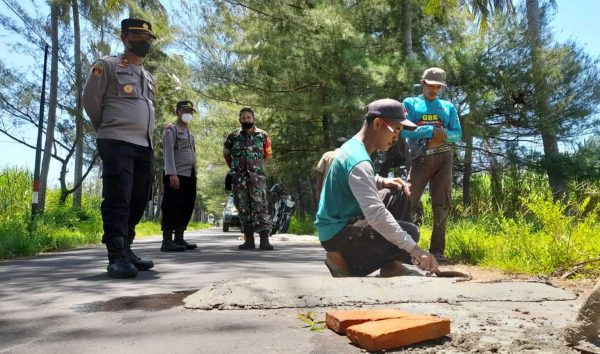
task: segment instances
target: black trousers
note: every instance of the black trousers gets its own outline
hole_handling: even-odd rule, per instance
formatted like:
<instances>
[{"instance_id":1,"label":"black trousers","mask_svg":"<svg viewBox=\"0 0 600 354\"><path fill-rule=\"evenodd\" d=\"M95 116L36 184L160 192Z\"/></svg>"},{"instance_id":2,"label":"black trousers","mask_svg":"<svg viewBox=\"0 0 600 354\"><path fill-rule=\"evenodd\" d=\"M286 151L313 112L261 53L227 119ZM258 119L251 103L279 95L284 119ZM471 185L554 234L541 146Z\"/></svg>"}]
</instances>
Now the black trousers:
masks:
<instances>
[{"instance_id":1,"label":"black trousers","mask_svg":"<svg viewBox=\"0 0 600 354\"><path fill-rule=\"evenodd\" d=\"M365 276L394 261L401 261L405 263L411 263L411 257L407 252L397 247L368 225L363 227L355 226L351 223L347 225L330 240L321 243L325 251L340 251L348 264L350 276ZM420 238L419 228L414 224L401 218L410 216L410 202L402 190L396 190L382 189L379 194L387 208L397 220L399 224L411 237L417 243Z\"/></svg>"},{"instance_id":2,"label":"black trousers","mask_svg":"<svg viewBox=\"0 0 600 354\"><path fill-rule=\"evenodd\" d=\"M108 139L97 139L98 151L103 163L102 180L103 185L101 209L104 233L102 241L105 243L109 253L116 253L131 244L135 236L135 227L141 219L150 196L153 178L153 150L149 147L145 147L121 141Z\"/></svg>"},{"instance_id":3,"label":"black trousers","mask_svg":"<svg viewBox=\"0 0 600 354\"><path fill-rule=\"evenodd\" d=\"M191 177L182 176L178 175L179 181L179 189L176 190L171 187L168 175L163 175L164 193L161 206L162 210L162 230L164 231L181 229L185 230L189 222L195 206L196 196L196 175L194 170Z\"/></svg>"},{"instance_id":4,"label":"black trousers","mask_svg":"<svg viewBox=\"0 0 600 354\"><path fill-rule=\"evenodd\" d=\"M369 226L362 227L350 225L346 225L338 234L336 234L331 240L320 242L326 251L340 251L347 263L349 272L351 276L365 276L386 265L394 261L400 261L406 263L411 263L411 257L406 251L402 250L390 242ZM417 243L420 237L418 227L410 222L398 221L400 225L411 237Z\"/></svg>"}]
</instances>

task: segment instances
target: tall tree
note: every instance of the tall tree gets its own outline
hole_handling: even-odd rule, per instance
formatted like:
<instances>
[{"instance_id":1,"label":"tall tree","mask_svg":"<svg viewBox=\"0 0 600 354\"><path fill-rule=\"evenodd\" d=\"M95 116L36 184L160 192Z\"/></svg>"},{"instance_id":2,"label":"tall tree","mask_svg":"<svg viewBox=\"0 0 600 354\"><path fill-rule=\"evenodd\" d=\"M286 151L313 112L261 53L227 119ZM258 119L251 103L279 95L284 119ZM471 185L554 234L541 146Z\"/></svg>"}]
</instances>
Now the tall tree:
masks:
<instances>
[{"instance_id":1,"label":"tall tree","mask_svg":"<svg viewBox=\"0 0 600 354\"><path fill-rule=\"evenodd\" d=\"M39 202L38 206L39 210L43 212L45 208L46 196L51 155L54 142L54 131L56 123L57 101L58 89L59 41L59 23L60 7L57 1L51 1L49 5L51 10L50 19L51 51L51 59L50 84L48 118L46 130L46 136L40 174L40 183Z\"/></svg>"},{"instance_id":2,"label":"tall tree","mask_svg":"<svg viewBox=\"0 0 600 354\"><path fill-rule=\"evenodd\" d=\"M538 0L526 0L528 35L530 49L532 78L534 86L534 96L535 111L537 118L539 128L541 133L546 164L546 170L551 188L555 199L565 199L567 190L565 181L561 178L560 173L549 162L556 161L560 155L557 136L557 125L555 120L551 114L549 92L549 88L547 85L544 70L544 50L541 31L542 29L541 16L541 12Z\"/></svg>"},{"instance_id":3,"label":"tall tree","mask_svg":"<svg viewBox=\"0 0 600 354\"><path fill-rule=\"evenodd\" d=\"M73 21L74 47L75 85L76 104L75 111L75 119L76 123L75 142L76 147L75 152L74 181L75 185L81 185L83 166L83 153L84 133L83 110L82 102L83 80L81 53L81 34L79 18L79 5L78 0L71 0L71 5ZM81 207L82 195L82 188L78 187L73 194L73 205L77 207Z\"/></svg>"},{"instance_id":4,"label":"tall tree","mask_svg":"<svg viewBox=\"0 0 600 354\"><path fill-rule=\"evenodd\" d=\"M403 53L405 58L409 58L413 55L412 36L412 0L402 0L402 41Z\"/></svg>"}]
</instances>

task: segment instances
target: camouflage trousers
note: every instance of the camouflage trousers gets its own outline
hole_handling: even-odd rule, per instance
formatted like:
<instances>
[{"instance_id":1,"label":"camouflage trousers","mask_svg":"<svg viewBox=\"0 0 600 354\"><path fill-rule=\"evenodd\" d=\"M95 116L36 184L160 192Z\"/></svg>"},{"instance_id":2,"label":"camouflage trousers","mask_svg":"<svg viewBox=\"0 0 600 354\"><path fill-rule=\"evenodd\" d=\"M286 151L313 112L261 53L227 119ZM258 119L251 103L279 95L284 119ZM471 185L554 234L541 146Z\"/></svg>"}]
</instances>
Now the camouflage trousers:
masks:
<instances>
[{"instance_id":1,"label":"camouflage trousers","mask_svg":"<svg viewBox=\"0 0 600 354\"><path fill-rule=\"evenodd\" d=\"M232 190L234 199L234 203L237 209L241 224L245 230L253 229L254 232L271 231L272 227L268 210L268 205L266 189L266 177L264 174L248 171L234 171L232 178Z\"/></svg>"}]
</instances>

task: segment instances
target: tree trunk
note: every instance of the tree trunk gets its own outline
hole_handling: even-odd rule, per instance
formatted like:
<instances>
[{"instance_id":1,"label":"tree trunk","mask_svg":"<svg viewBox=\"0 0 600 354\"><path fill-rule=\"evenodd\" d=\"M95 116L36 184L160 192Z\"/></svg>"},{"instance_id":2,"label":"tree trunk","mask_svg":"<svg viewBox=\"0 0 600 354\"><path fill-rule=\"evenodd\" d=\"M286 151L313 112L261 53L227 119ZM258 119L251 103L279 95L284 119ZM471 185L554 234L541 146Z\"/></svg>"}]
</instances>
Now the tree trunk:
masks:
<instances>
[{"instance_id":1,"label":"tree trunk","mask_svg":"<svg viewBox=\"0 0 600 354\"><path fill-rule=\"evenodd\" d=\"M541 37L541 24L539 2L538 0L526 0L526 6L527 10L528 32L532 64L532 75L534 86L534 107L538 122L538 127L541 133L543 144L544 153L546 161L552 161L559 156L558 140L556 137L556 123L550 114L550 106L548 94L548 90L543 72L543 59L542 55L543 49ZM550 164L545 164L549 182L555 200L565 200L567 188L564 180Z\"/></svg>"},{"instance_id":2,"label":"tree trunk","mask_svg":"<svg viewBox=\"0 0 600 354\"><path fill-rule=\"evenodd\" d=\"M403 54L405 58L412 56L413 51L412 44L412 11L411 4L412 0L402 0L402 38Z\"/></svg>"},{"instance_id":3,"label":"tree trunk","mask_svg":"<svg viewBox=\"0 0 600 354\"><path fill-rule=\"evenodd\" d=\"M76 79L75 83L76 97L76 109L75 113L76 127L76 144L75 155L74 178L74 184L76 185L82 179L83 165L83 138L84 134L83 129L83 117L82 96L83 84L81 54L81 35L79 19L79 15L78 0L72 0L73 23L74 33L74 55L75 75ZM82 195L82 189L81 186L76 189L73 195L73 207L81 207Z\"/></svg>"},{"instance_id":4,"label":"tree trunk","mask_svg":"<svg viewBox=\"0 0 600 354\"><path fill-rule=\"evenodd\" d=\"M319 202L316 198L315 184L313 184L313 177L311 173L307 174L307 180L309 188L309 195L311 203L310 202L311 207L309 211L309 215L316 215L316 212L315 207L318 207L318 202Z\"/></svg>"},{"instance_id":5,"label":"tree trunk","mask_svg":"<svg viewBox=\"0 0 600 354\"><path fill-rule=\"evenodd\" d=\"M473 141L473 137L471 133L466 129L463 123L463 138L466 144L465 150L464 161L463 189L463 204L466 206L470 206L472 201L471 192L472 163Z\"/></svg>"},{"instance_id":6,"label":"tree trunk","mask_svg":"<svg viewBox=\"0 0 600 354\"><path fill-rule=\"evenodd\" d=\"M327 113L323 113L322 116L323 141L323 148L328 151L331 147L330 124L330 115Z\"/></svg>"},{"instance_id":7,"label":"tree trunk","mask_svg":"<svg viewBox=\"0 0 600 354\"><path fill-rule=\"evenodd\" d=\"M50 85L49 100L49 109L45 143L40 176L39 211L43 212L45 208L45 201L48 182L48 177L53 144L54 140L54 133L56 121L57 100L58 82L58 57L59 53L58 48L58 12L57 5L50 3L51 13L51 51L52 55L51 62Z\"/></svg>"},{"instance_id":8,"label":"tree trunk","mask_svg":"<svg viewBox=\"0 0 600 354\"><path fill-rule=\"evenodd\" d=\"M483 146L485 150L489 160L490 186L490 190L492 203L495 210L500 210L502 205L503 197L502 184L501 177L501 167L498 162L490 143L487 138L483 140Z\"/></svg>"}]
</instances>

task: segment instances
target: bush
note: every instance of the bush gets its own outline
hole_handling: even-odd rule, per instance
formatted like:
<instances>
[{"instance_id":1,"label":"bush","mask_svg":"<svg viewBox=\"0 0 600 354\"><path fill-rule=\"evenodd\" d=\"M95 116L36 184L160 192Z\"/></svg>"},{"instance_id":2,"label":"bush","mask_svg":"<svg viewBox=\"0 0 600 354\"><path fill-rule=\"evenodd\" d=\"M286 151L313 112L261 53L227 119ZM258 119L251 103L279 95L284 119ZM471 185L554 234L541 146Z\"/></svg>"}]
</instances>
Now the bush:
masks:
<instances>
[{"instance_id":1,"label":"bush","mask_svg":"<svg viewBox=\"0 0 600 354\"><path fill-rule=\"evenodd\" d=\"M29 213L31 209L33 176L28 171L20 169L11 168L0 170L0 220L3 220L21 217Z\"/></svg>"},{"instance_id":2,"label":"bush","mask_svg":"<svg viewBox=\"0 0 600 354\"><path fill-rule=\"evenodd\" d=\"M316 235L316 229L314 225L314 219L305 217L301 219L294 215L292 217L288 231L288 233L294 234L305 235Z\"/></svg>"},{"instance_id":3,"label":"bush","mask_svg":"<svg viewBox=\"0 0 600 354\"><path fill-rule=\"evenodd\" d=\"M526 206L526 210L509 218L502 216L494 218L487 216L469 219L463 219L452 224L447 233L447 256L456 261L493 267L512 272L549 275L559 269L567 269L575 263L586 260L596 258L600 255L600 225L598 221L598 208L593 212L586 212L588 206L584 204L578 206L568 205L553 201L551 196L549 192L523 196L520 202ZM571 215L565 212L571 209ZM594 268L591 264L588 268Z\"/></svg>"}]
</instances>

